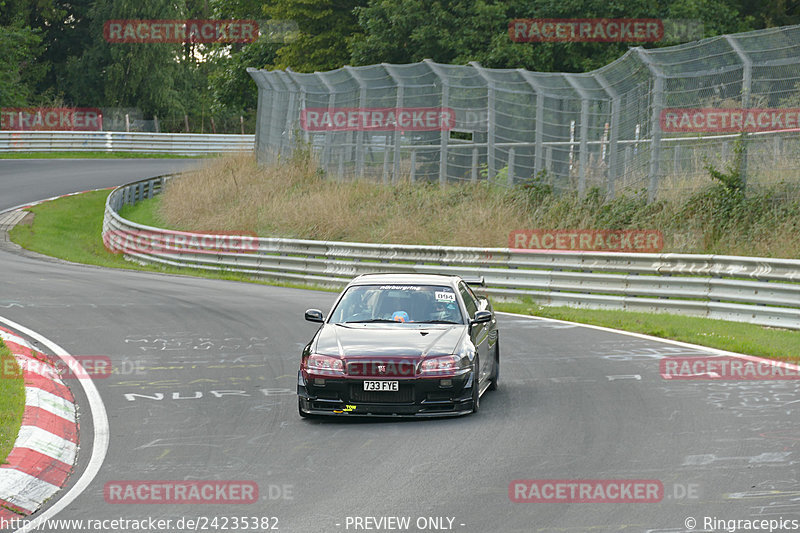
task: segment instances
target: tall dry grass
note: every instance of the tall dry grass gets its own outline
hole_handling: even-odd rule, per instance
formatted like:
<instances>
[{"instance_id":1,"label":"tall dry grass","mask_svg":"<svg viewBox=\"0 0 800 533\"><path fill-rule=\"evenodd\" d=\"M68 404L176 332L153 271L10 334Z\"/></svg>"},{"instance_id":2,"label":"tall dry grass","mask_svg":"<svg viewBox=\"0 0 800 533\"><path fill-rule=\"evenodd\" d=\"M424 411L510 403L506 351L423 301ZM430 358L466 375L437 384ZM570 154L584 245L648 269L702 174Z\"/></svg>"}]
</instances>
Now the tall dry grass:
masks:
<instances>
[{"instance_id":1,"label":"tall dry grass","mask_svg":"<svg viewBox=\"0 0 800 533\"><path fill-rule=\"evenodd\" d=\"M251 156L239 155L214 160L201 169L187 173L170 183L162 196L159 215L169 226L202 231L227 232L254 232L260 235L330 240L471 246L504 246L508 241L508 228L526 228L531 220L524 203L516 198L513 192L501 187L490 187L485 184L453 185L442 189L437 185L403 183L383 185L365 181L339 182L322 177L312 158L297 158L282 165L259 167Z\"/></svg>"},{"instance_id":2,"label":"tall dry grass","mask_svg":"<svg viewBox=\"0 0 800 533\"><path fill-rule=\"evenodd\" d=\"M251 155L238 155L212 160L204 167L171 182L162 196L159 216L169 227L208 232L253 232L263 236L383 243L507 247L510 231L518 229L659 229L664 235L665 251L800 258L800 201L797 189L788 187L754 191L745 198L730 198L712 186L695 193L665 198L648 205L645 192L621 196L608 203L596 189L580 199L576 194L554 195L540 185L510 188L481 181L448 185L403 182L391 185L355 180L340 182L324 177L311 157L302 155L278 165L259 167Z\"/></svg>"}]
</instances>

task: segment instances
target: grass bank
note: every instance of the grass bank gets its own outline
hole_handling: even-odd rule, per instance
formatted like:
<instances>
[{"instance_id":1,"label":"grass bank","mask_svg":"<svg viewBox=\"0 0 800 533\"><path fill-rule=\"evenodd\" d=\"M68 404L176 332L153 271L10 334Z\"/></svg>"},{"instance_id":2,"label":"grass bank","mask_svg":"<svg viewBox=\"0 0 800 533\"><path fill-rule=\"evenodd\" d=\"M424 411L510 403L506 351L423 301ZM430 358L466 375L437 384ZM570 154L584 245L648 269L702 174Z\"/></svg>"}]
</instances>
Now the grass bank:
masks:
<instances>
[{"instance_id":1,"label":"grass bank","mask_svg":"<svg viewBox=\"0 0 800 533\"><path fill-rule=\"evenodd\" d=\"M568 307L546 307L533 304L500 302L495 304L496 310L601 326L711 347L733 352L800 363L800 331L786 330L736 322L669 314L619 311L576 309Z\"/></svg>"},{"instance_id":2,"label":"grass bank","mask_svg":"<svg viewBox=\"0 0 800 533\"><path fill-rule=\"evenodd\" d=\"M149 222L178 229L218 232L253 232L264 236L369 242L495 247L508 247L509 232L519 229L658 229L663 233L665 252L720 254L796 258L800 257L800 190L794 185L780 184L744 191L729 172L717 171L716 179L710 172L706 187L695 194L647 203L646 193L618 197L607 202L598 190L590 190L583 198L574 193L555 195L545 175L512 188L484 181L441 187L437 184L402 182L391 186L364 181L339 182L325 178L311 157L299 157L280 166L258 167L250 155L218 158L170 183L158 203L141 209Z\"/></svg>"},{"instance_id":3,"label":"grass bank","mask_svg":"<svg viewBox=\"0 0 800 533\"><path fill-rule=\"evenodd\" d=\"M105 204L109 191L101 190L60 198L40 204L27 210L34 214L32 222L20 223L12 229L9 235L11 240L26 249L46 255L77 263L113 268L131 269L236 281L254 281L247 277L233 272L206 272L180 268L141 265L124 259L123 255L109 252L104 246L102 240L102 224ZM147 208L147 204L143 203L134 207L126 206L121 212L124 217ZM283 286L306 288L307 286L299 284L279 284Z\"/></svg>"},{"instance_id":4,"label":"grass bank","mask_svg":"<svg viewBox=\"0 0 800 533\"><path fill-rule=\"evenodd\" d=\"M4 343L0 339L0 463L4 463L16 440L21 424L25 403L25 392L23 378L10 377L19 375L19 366Z\"/></svg>"}]
</instances>

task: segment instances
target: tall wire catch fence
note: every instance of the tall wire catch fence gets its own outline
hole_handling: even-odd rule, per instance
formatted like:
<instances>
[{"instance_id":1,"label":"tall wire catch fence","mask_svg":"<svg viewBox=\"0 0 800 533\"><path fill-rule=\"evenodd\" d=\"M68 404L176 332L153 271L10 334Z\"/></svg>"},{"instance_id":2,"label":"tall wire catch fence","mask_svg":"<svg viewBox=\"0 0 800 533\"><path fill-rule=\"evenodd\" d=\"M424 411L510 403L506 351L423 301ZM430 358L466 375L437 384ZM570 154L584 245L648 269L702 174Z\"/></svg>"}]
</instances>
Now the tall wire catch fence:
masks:
<instances>
[{"instance_id":1,"label":"tall wire catch fence","mask_svg":"<svg viewBox=\"0 0 800 533\"><path fill-rule=\"evenodd\" d=\"M676 46L655 49L633 48L615 62L587 74L545 73L516 69L487 69L478 64L446 65L427 60L407 65L380 64L312 73L247 69L258 86L258 111L256 119L256 150L260 163L287 156L302 142L311 146L327 174L341 179L367 177L388 183L406 179L444 182L490 180L508 185L535 178L548 182L557 191L601 189L609 198L623 191L646 193L651 200L666 194L683 194L709 183L707 164L724 169L739 152L740 169L751 185L778 183L800 168L800 25L709 38ZM430 129L371 123L369 117L349 123L354 110L413 110L436 109L447 116L446 127ZM327 112L327 128L310 128L307 119L310 110ZM754 111L740 115L738 124L731 110ZM337 126L336 112L346 121Z\"/></svg>"}]
</instances>

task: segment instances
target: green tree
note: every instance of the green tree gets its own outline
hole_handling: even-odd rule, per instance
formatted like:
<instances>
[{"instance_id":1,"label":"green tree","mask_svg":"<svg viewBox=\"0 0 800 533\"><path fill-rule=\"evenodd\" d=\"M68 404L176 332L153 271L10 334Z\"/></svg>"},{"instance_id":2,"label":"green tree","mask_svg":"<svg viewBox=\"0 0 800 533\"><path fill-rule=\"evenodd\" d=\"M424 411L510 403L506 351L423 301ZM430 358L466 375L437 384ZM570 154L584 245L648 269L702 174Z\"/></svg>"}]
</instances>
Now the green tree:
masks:
<instances>
[{"instance_id":1,"label":"green tree","mask_svg":"<svg viewBox=\"0 0 800 533\"><path fill-rule=\"evenodd\" d=\"M30 105L34 99L35 84L44 76L44 69L35 62L41 50L41 37L38 32L28 27L0 26L0 48L3 52L0 56L0 107L17 107Z\"/></svg>"},{"instance_id":2,"label":"green tree","mask_svg":"<svg viewBox=\"0 0 800 533\"><path fill-rule=\"evenodd\" d=\"M264 4L262 0L216 0L213 4L213 17L221 19L256 19L260 24L260 38L252 43L234 43L222 45L213 45L215 53L209 73L208 84L212 93L212 109L216 111L227 111L242 113L249 109L255 109L257 105L257 87L247 72L247 67L260 68L270 67L275 60L277 51L283 44L269 34L269 28L265 23Z\"/></svg>"},{"instance_id":3,"label":"green tree","mask_svg":"<svg viewBox=\"0 0 800 533\"><path fill-rule=\"evenodd\" d=\"M756 22L756 28L772 27L779 26L800 24L800 0L736 0L737 8L742 14L751 18Z\"/></svg>"},{"instance_id":4,"label":"green tree","mask_svg":"<svg viewBox=\"0 0 800 533\"><path fill-rule=\"evenodd\" d=\"M141 109L146 115L163 114L172 109L182 108L184 102L191 106L184 89L195 85L198 81L189 65L194 63L193 58L185 58L181 44L155 43L107 43L103 37L103 25L106 20L119 19L183 19L187 5L168 0L98 0L90 10L92 44L78 57L71 58L67 63L67 93L71 101L77 105L123 107L135 107Z\"/></svg>"},{"instance_id":5,"label":"green tree","mask_svg":"<svg viewBox=\"0 0 800 533\"><path fill-rule=\"evenodd\" d=\"M603 66L623 55L633 43L513 43L508 34L508 21L517 18L656 18L699 19L705 22L705 36L752 29L753 19L741 17L729 0L677 0L661 3L650 0L629 0L623 3L604 0L389 0L369 0L368 5L356 11L362 32L354 36L352 44L352 61L356 64L367 64L385 61L397 63L414 62L426 58L445 63L466 63L475 59L487 67L508 68L526 68L530 70L558 72L582 72ZM661 46L657 43L647 46Z\"/></svg>"},{"instance_id":6,"label":"green tree","mask_svg":"<svg viewBox=\"0 0 800 533\"><path fill-rule=\"evenodd\" d=\"M366 5L367 0L274 0L265 6L264 13L272 19L290 21L298 24L299 32L297 37L279 48L274 66L278 68L290 67L298 72L309 72L336 69L350 62L349 42L360 29L354 9Z\"/></svg>"}]
</instances>

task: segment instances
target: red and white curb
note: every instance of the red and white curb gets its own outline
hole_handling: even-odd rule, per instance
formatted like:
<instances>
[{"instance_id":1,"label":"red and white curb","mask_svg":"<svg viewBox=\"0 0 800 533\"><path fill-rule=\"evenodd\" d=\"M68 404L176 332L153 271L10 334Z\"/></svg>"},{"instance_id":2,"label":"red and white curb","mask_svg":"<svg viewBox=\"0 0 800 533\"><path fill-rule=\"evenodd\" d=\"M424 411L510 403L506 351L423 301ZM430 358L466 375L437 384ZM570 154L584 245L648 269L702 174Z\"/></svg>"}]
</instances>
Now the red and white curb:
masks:
<instances>
[{"instance_id":1,"label":"red and white curb","mask_svg":"<svg viewBox=\"0 0 800 533\"><path fill-rule=\"evenodd\" d=\"M0 336L19 364L25 384L25 406L21 428L12 450L6 459L6 464L0 465L0 519L20 518L20 515L30 515L65 485L77 457L78 441L78 428L75 403L72 393L59 376L57 370L47 358L33 349L26 341L9 330L0 327Z\"/></svg>"}]
</instances>

